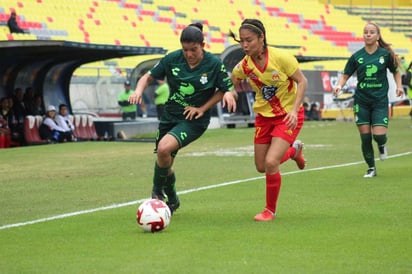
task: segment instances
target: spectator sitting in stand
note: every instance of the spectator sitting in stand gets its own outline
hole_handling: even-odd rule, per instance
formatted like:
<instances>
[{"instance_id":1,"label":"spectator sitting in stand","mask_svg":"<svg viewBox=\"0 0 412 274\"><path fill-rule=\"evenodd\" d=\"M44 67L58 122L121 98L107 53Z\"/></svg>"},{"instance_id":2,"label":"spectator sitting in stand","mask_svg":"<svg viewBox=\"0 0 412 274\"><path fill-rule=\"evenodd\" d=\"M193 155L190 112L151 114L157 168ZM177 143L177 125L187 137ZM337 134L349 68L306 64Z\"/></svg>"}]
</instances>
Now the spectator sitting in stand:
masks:
<instances>
[{"instance_id":1,"label":"spectator sitting in stand","mask_svg":"<svg viewBox=\"0 0 412 274\"><path fill-rule=\"evenodd\" d=\"M20 124L23 124L25 116L27 115L27 113L24 101L24 92L22 88L15 88L13 96L13 110L16 117L16 118Z\"/></svg>"},{"instance_id":2,"label":"spectator sitting in stand","mask_svg":"<svg viewBox=\"0 0 412 274\"><path fill-rule=\"evenodd\" d=\"M303 102L304 112L305 120L310 120L310 106L308 102Z\"/></svg>"},{"instance_id":3,"label":"spectator sitting in stand","mask_svg":"<svg viewBox=\"0 0 412 274\"><path fill-rule=\"evenodd\" d=\"M53 105L49 105L47 109L46 116L42 124L39 129L40 137L43 139L48 140L53 143L56 142L63 142L72 141L72 134L70 131L66 131L61 127L57 124L56 117L56 109Z\"/></svg>"},{"instance_id":4,"label":"spectator sitting in stand","mask_svg":"<svg viewBox=\"0 0 412 274\"><path fill-rule=\"evenodd\" d=\"M34 99L33 100L33 107L31 115L37 115L44 116L45 114L43 107L42 95L35 95Z\"/></svg>"},{"instance_id":5,"label":"spectator sitting in stand","mask_svg":"<svg viewBox=\"0 0 412 274\"><path fill-rule=\"evenodd\" d=\"M10 129L8 128L6 120L4 118L0 118L0 149L5 148L9 148L11 145L11 138Z\"/></svg>"},{"instance_id":6,"label":"spectator sitting in stand","mask_svg":"<svg viewBox=\"0 0 412 274\"><path fill-rule=\"evenodd\" d=\"M12 130L13 134L18 134L16 135L22 136L24 136L24 120L26 115L28 115L25 105L24 100L24 92L22 88L16 88L13 95L12 100L13 101L10 107L12 109L14 117ZM24 138L22 137L20 141L24 141Z\"/></svg>"},{"instance_id":7,"label":"spectator sitting in stand","mask_svg":"<svg viewBox=\"0 0 412 274\"><path fill-rule=\"evenodd\" d=\"M7 24L9 28L10 33L27 33L21 28L20 28L17 22L16 18L17 16L15 11L12 11L8 20Z\"/></svg>"},{"instance_id":8,"label":"spectator sitting in stand","mask_svg":"<svg viewBox=\"0 0 412 274\"><path fill-rule=\"evenodd\" d=\"M23 98L24 105L26 112L27 115L32 115L34 107L34 103L35 91L32 87L27 87L25 90L25 92Z\"/></svg>"},{"instance_id":9,"label":"spectator sitting in stand","mask_svg":"<svg viewBox=\"0 0 412 274\"><path fill-rule=\"evenodd\" d=\"M8 107L8 99L5 97L0 100L0 149L3 148L7 148L11 146L11 132L8 123L8 116L9 112Z\"/></svg>"},{"instance_id":10,"label":"spectator sitting in stand","mask_svg":"<svg viewBox=\"0 0 412 274\"><path fill-rule=\"evenodd\" d=\"M318 104L315 102L311 104L308 116L308 120L317 121L321 120L320 119Z\"/></svg>"},{"instance_id":11,"label":"spectator sitting in stand","mask_svg":"<svg viewBox=\"0 0 412 274\"><path fill-rule=\"evenodd\" d=\"M15 115L14 114L12 107L12 102L13 102L10 97L5 97L1 99L0 104L0 117L2 117L7 125L9 130L10 130L11 140L11 146L19 146L24 145L26 144L26 140L24 138L24 130L22 126L20 126L18 121Z\"/></svg>"},{"instance_id":12,"label":"spectator sitting in stand","mask_svg":"<svg viewBox=\"0 0 412 274\"><path fill-rule=\"evenodd\" d=\"M68 109L66 104L60 104L59 107L59 112L56 116L56 121L58 125L59 126L66 132L71 132L72 136L72 140L76 140L76 138L74 134L74 131L75 127L73 123L69 118Z\"/></svg>"}]
</instances>

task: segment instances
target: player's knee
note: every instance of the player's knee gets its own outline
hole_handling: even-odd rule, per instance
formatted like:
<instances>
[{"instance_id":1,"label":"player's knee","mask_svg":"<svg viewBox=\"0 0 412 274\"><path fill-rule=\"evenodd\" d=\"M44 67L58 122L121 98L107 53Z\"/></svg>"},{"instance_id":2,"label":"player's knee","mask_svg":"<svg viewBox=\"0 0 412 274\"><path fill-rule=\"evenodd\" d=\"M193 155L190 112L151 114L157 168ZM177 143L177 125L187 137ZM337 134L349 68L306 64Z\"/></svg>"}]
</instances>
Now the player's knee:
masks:
<instances>
[{"instance_id":1,"label":"player's knee","mask_svg":"<svg viewBox=\"0 0 412 274\"><path fill-rule=\"evenodd\" d=\"M263 173L265 172L265 168L264 164L256 163L255 162L256 169L259 173Z\"/></svg>"},{"instance_id":2,"label":"player's knee","mask_svg":"<svg viewBox=\"0 0 412 274\"><path fill-rule=\"evenodd\" d=\"M267 160L265 164L265 172L267 172L271 173L276 170L278 170L280 165L280 161L279 161L275 159L269 159L271 160Z\"/></svg>"},{"instance_id":3,"label":"player's knee","mask_svg":"<svg viewBox=\"0 0 412 274\"><path fill-rule=\"evenodd\" d=\"M171 151L167 146L159 145L157 148L157 153L158 157L162 157L169 156L171 155Z\"/></svg>"}]
</instances>

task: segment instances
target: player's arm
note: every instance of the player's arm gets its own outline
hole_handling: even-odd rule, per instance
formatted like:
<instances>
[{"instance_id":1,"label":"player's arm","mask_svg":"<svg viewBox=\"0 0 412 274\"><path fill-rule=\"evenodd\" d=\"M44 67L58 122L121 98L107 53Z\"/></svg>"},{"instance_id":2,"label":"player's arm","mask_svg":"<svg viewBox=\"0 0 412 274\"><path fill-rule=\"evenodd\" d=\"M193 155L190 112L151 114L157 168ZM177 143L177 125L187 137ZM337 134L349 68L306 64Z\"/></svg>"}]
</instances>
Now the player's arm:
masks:
<instances>
[{"instance_id":1,"label":"player's arm","mask_svg":"<svg viewBox=\"0 0 412 274\"><path fill-rule=\"evenodd\" d=\"M394 72L393 75L396 85L396 95L399 97L403 95L404 94L404 90L402 84L402 79L401 74L399 70L398 70Z\"/></svg>"},{"instance_id":2,"label":"player's arm","mask_svg":"<svg viewBox=\"0 0 412 274\"><path fill-rule=\"evenodd\" d=\"M232 77L231 75L230 82L230 87L228 91L224 92L224 93L222 101L222 107L224 108L226 107L228 112L236 112L237 105L236 101L238 100L238 95L234 87L233 80L232 82Z\"/></svg>"},{"instance_id":3,"label":"player's arm","mask_svg":"<svg viewBox=\"0 0 412 274\"><path fill-rule=\"evenodd\" d=\"M233 89L232 90L225 92L223 96L222 102L222 106L223 108L227 107L228 112L236 112L236 108L237 106L236 102L238 98L237 92Z\"/></svg>"},{"instance_id":4,"label":"player's arm","mask_svg":"<svg viewBox=\"0 0 412 274\"><path fill-rule=\"evenodd\" d=\"M293 109L296 112L298 112L303 101L305 95L307 84L307 80L306 78L300 69L298 68L295 72L291 77L291 78L297 85L296 97Z\"/></svg>"},{"instance_id":5,"label":"player's arm","mask_svg":"<svg viewBox=\"0 0 412 274\"><path fill-rule=\"evenodd\" d=\"M231 76L231 80L233 84L234 88L233 92L232 90L234 97L235 95L237 100L238 96L237 91L241 91L240 82L242 80L240 80L232 74Z\"/></svg>"},{"instance_id":6,"label":"player's arm","mask_svg":"<svg viewBox=\"0 0 412 274\"><path fill-rule=\"evenodd\" d=\"M205 112L212 107L218 102L222 100L223 96L224 95L222 91L218 90L214 94L206 103L199 107L195 107L191 106L185 107L185 109L183 113L184 114L186 119L188 120L197 119L203 116L204 112Z\"/></svg>"},{"instance_id":7,"label":"player's arm","mask_svg":"<svg viewBox=\"0 0 412 274\"><path fill-rule=\"evenodd\" d=\"M149 72L148 72L142 76L139 80L136 86L135 90L133 94L129 96L128 101L132 104L142 104L143 100L142 98L143 92L149 84L150 83L153 81L153 77L151 76Z\"/></svg>"},{"instance_id":8,"label":"player's arm","mask_svg":"<svg viewBox=\"0 0 412 274\"><path fill-rule=\"evenodd\" d=\"M338 95L341 91L342 88L346 83L349 78L349 75L345 74L342 74L339 79L337 83L337 84L333 90L334 95Z\"/></svg>"},{"instance_id":9,"label":"player's arm","mask_svg":"<svg viewBox=\"0 0 412 274\"><path fill-rule=\"evenodd\" d=\"M302 71L298 68L290 78L297 84L296 98L292 109L290 112L288 112L284 119L284 120L289 128L293 130L297 127L298 123L298 113L301 106L304 98L307 85L307 80Z\"/></svg>"}]
</instances>

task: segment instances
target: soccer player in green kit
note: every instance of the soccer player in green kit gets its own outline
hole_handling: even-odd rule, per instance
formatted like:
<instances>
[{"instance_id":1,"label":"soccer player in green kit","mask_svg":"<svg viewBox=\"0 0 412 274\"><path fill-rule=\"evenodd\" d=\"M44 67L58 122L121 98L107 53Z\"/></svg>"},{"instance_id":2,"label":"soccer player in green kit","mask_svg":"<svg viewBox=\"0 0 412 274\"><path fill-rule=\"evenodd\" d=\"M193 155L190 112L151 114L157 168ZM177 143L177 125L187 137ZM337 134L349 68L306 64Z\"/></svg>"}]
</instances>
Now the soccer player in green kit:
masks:
<instances>
[{"instance_id":1,"label":"soccer player in green kit","mask_svg":"<svg viewBox=\"0 0 412 274\"><path fill-rule=\"evenodd\" d=\"M154 169L152 197L166 201L172 213L181 205L176 192L175 182L176 178L172 166L178 150L199 138L206 130L210 122L210 110L217 102L222 101L222 106L227 108L229 112L236 111L236 93L233 89L233 85L224 65L218 57L204 50L203 26L199 23L194 23L183 29L180 38L182 48L166 55L147 73L138 81L135 91L129 98L130 103L138 104L142 103L142 94L149 82L166 78L170 91L169 98L164 107L164 111L159 124L155 150L157 154L157 158Z\"/></svg>"},{"instance_id":2,"label":"soccer player in green kit","mask_svg":"<svg viewBox=\"0 0 412 274\"><path fill-rule=\"evenodd\" d=\"M355 121L359 131L361 139L361 146L364 159L368 166L368 169L364 177L367 178L375 177L377 174L374 157L374 152L372 144L372 138L377 143L381 161L387 158L387 150L386 146L387 140L388 114L388 95L389 85L387 77L387 68L392 73L397 87L396 92L397 96L401 96L403 91L400 72L398 71L399 61L389 44L384 41L381 34L379 26L373 23L367 23L363 31L364 47L359 50L352 55L347 62L343 74L338 81L337 85L334 89L334 94L339 94L341 89L352 74L357 72L357 87L354 96L354 107Z\"/></svg>"}]
</instances>

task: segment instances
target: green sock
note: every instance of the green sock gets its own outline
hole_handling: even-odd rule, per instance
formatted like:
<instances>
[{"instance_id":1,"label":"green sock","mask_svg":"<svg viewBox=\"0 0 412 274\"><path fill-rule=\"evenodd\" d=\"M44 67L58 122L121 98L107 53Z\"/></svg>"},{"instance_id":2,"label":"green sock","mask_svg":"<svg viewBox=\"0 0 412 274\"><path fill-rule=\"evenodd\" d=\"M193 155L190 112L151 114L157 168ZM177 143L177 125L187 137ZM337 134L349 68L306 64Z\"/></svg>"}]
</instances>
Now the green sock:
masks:
<instances>
[{"instance_id":1,"label":"green sock","mask_svg":"<svg viewBox=\"0 0 412 274\"><path fill-rule=\"evenodd\" d=\"M385 134L383 135L373 135L373 138L378 145L379 147L385 145L387 141L387 135Z\"/></svg>"},{"instance_id":2,"label":"green sock","mask_svg":"<svg viewBox=\"0 0 412 274\"><path fill-rule=\"evenodd\" d=\"M360 134L361 140L361 146L364 159L370 168L375 166L374 155L374 153L372 143L372 136L369 132L369 134Z\"/></svg>"},{"instance_id":3,"label":"green sock","mask_svg":"<svg viewBox=\"0 0 412 274\"><path fill-rule=\"evenodd\" d=\"M162 192L164 187L166 184L168 171L169 169L168 167L164 168L158 166L157 161L155 164L153 182L153 191L160 192Z\"/></svg>"},{"instance_id":4,"label":"green sock","mask_svg":"<svg viewBox=\"0 0 412 274\"><path fill-rule=\"evenodd\" d=\"M175 173L172 173L172 174L168 176L166 182L164 190L166 195L168 196L168 202L172 204L176 202L177 201L177 197L175 183L176 180Z\"/></svg>"}]
</instances>

